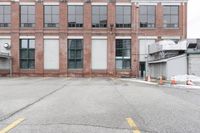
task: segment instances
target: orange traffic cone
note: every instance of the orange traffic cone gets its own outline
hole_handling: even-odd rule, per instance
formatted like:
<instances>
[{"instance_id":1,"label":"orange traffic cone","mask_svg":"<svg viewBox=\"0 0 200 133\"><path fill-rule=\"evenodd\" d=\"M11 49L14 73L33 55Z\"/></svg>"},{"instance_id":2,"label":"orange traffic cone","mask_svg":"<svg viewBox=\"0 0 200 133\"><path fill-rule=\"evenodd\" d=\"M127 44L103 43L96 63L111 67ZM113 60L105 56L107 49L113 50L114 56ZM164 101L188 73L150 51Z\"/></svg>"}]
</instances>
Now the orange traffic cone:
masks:
<instances>
[{"instance_id":1,"label":"orange traffic cone","mask_svg":"<svg viewBox=\"0 0 200 133\"><path fill-rule=\"evenodd\" d=\"M148 74L147 81L150 82L151 82L151 78Z\"/></svg>"},{"instance_id":2,"label":"orange traffic cone","mask_svg":"<svg viewBox=\"0 0 200 133\"><path fill-rule=\"evenodd\" d=\"M172 86L173 85L176 85L176 81L174 77L173 77L171 81Z\"/></svg>"},{"instance_id":3,"label":"orange traffic cone","mask_svg":"<svg viewBox=\"0 0 200 133\"><path fill-rule=\"evenodd\" d=\"M162 76L160 76L159 81L159 85L163 85L163 81Z\"/></svg>"},{"instance_id":4,"label":"orange traffic cone","mask_svg":"<svg viewBox=\"0 0 200 133\"><path fill-rule=\"evenodd\" d=\"M186 83L186 85L193 85L193 84L192 80L187 80Z\"/></svg>"}]
</instances>

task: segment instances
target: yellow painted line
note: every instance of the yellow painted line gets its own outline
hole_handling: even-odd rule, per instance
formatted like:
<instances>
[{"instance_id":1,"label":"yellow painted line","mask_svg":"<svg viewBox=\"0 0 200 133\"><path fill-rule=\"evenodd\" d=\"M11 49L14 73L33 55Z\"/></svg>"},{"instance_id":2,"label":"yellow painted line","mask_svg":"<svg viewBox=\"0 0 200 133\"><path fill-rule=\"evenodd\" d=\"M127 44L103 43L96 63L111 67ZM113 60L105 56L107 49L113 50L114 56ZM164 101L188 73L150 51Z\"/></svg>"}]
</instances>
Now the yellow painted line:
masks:
<instances>
[{"instance_id":1,"label":"yellow painted line","mask_svg":"<svg viewBox=\"0 0 200 133\"><path fill-rule=\"evenodd\" d=\"M133 133L141 133L139 129L132 118L126 118L127 121L130 127L133 128Z\"/></svg>"},{"instance_id":2,"label":"yellow painted line","mask_svg":"<svg viewBox=\"0 0 200 133\"><path fill-rule=\"evenodd\" d=\"M10 131L10 130L14 128L26 119L22 118L20 118L18 119L6 127L4 129L0 130L0 133L6 133Z\"/></svg>"}]
</instances>

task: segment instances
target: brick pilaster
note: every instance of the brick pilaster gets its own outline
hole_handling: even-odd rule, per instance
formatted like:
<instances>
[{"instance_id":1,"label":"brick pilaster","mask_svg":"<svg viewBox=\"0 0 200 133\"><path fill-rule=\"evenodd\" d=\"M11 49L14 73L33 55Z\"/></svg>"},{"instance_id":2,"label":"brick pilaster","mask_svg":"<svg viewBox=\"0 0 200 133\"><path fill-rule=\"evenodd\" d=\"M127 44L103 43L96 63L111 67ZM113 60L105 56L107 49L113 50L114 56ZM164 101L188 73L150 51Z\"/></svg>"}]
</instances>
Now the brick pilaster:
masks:
<instances>
[{"instance_id":1,"label":"brick pilaster","mask_svg":"<svg viewBox=\"0 0 200 133\"><path fill-rule=\"evenodd\" d=\"M113 75L115 74L115 21L116 23L115 18L115 13L114 13L116 9L115 8L115 3L109 3L108 6L108 27L109 27L108 32L108 55L107 53L108 57L108 73L109 75ZM112 25L114 25L114 28L113 26L112 30L110 26Z\"/></svg>"},{"instance_id":2,"label":"brick pilaster","mask_svg":"<svg viewBox=\"0 0 200 133\"><path fill-rule=\"evenodd\" d=\"M43 13L40 12L43 12L43 4L41 3L36 3L36 15L37 13L36 18L36 32L35 37L36 41L34 42L36 42L35 53L35 69L37 74L39 75L43 75L44 71L44 46L43 31Z\"/></svg>"},{"instance_id":3,"label":"brick pilaster","mask_svg":"<svg viewBox=\"0 0 200 133\"><path fill-rule=\"evenodd\" d=\"M84 31L85 29L84 34L84 60L83 65L84 65L83 67L84 71L84 75L90 75L91 73L91 3L85 3L84 6Z\"/></svg>"},{"instance_id":4,"label":"brick pilaster","mask_svg":"<svg viewBox=\"0 0 200 133\"><path fill-rule=\"evenodd\" d=\"M11 52L13 63L13 74L16 75L16 74L18 75L20 71L19 53L19 3L17 2L12 2L11 5L11 21L12 19L11 26L11 41L12 45Z\"/></svg>"}]
</instances>

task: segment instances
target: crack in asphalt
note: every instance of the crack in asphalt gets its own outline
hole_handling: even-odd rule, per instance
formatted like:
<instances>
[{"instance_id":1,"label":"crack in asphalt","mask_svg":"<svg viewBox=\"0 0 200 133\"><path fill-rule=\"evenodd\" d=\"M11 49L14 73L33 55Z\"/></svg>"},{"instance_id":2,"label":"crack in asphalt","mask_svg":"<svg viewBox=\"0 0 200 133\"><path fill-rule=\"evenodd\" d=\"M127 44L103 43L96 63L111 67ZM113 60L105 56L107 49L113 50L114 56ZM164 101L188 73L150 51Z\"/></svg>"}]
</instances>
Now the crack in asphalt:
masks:
<instances>
[{"instance_id":1,"label":"crack in asphalt","mask_svg":"<svg viewBox=\"0 0 200 133\"><path fill-rule=\"evenodd\" d=\"M13 112L8 114L1 117L0 118L0 122L8 119L18 113L30 107L44 99L51 95L64 88L67 84L66 82L65 84L64 84L58 88L43 96L31 103Z\"/></svg>"},{"instance_id":2,"label":"crack in asphalt","mask_svg":"<svg viewBox=\"0 0 200 133\"><path fill-rule=\"evenodd\" d=\"M115 82L113 81L112 80L113 86L118 94L119 94L119 96L123 98L128 106L131 106L128 108L131 108L129 109L133 111L133 107L134 109L135 114L136 112L137 117L139 117L142 121L144 124L145 125L147 125L144 119L138 112L135 108L133 104L129 103L129 101L123 96L115 85ZM154 131L151 129L148 130L140 128L142 129L139 130L147 132L158 133L157 131ZM130 85L126 84L124 85L128 86Z\"/></svg>"},{"instance_id":3,"label":"crack in asphalt","mask_svg":"<svg viewBox=\"0 0 200 133\"><path fill-rule=\"evenodd\" d=\"M69 123L63 122L65 123L52 123L38 124L22 124L19 126L23 127L21 126L48 126L61 125L76 126L78 126L90 127L99 128L110 129L115 130L123 130L132 131L134 130L130 127L131 128L127 128L113 127L101 125L88 124L74 123ZM151 133L157 133L157 132L144 129L140 129L140 131ZM3 123L0 125L7 125L7 123Z\"/></svg>"}]
</instances>

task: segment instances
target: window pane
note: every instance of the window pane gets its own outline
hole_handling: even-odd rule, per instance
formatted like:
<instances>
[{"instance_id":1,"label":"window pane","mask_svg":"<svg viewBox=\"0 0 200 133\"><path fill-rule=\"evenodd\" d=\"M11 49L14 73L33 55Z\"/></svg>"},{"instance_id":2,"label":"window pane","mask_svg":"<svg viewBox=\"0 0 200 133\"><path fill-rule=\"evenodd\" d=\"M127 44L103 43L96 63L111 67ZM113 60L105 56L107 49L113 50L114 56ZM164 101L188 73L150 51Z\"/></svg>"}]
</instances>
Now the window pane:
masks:
<instances>
[{"instance_id":1,"label":"window pane","mask_svg":"<svg viewBox=\"0 0 200 133\"><path fill-rule=\"evenodd\" d=\"M75 66L76 66L74 61L70 61L68 62L69 66L67 67L71 68L75 68Z\"/></svg>"},{"instance_id":2,"label":"window pane","mask_svg":"<svg viewBox=\"0 0 200 133\"><path fill-rule=\"evenodd\" d=\"M5 15L4 18L4 22L6 23L10 23L10 18L11 20L10 15Z\"/></svg>"},{"instance_id":3,"label":"window pane","mask_svg":"<svg viewBox=\"0 0 200 133\"><path fill-rule=\"evenodd\" d=\"M69 45L68 50L69 55L68 58L68 62L69 62L68 64L69 68L76 68L74 69L78 68L82 68L82 53L83 55L82 50L82 40L80 39L71 39L73 40L68 40Z\"/></svg>"},{"instance_id":4,"label":"window pane","mask_svg":"<svg viewBox=\"0 0 200 133\"><path fill-rule=\"evenodd\" d=\"M35 40L29 39L31 40L27 39L22 40L20 41L21 45L20 54L20 67L24 69L33 69L35 66Z\"/></svg>"},{"instance_id":5,"label":"window pane","mask_svg":"<svg viewBox=\"0 0 200 133\"><path fill-rule=\"evenodd\" d=\"M76 14L83 14L83 10L82 6L76 6Z\"/></svg>"},{"instance_id":6,"label":"window pane","mask_svg":"<svg viewBox=\"0 0 200 133\"><path fill-rule=\"evenodd\" d=\"M74 39L70 40L69 41L69 48L71 49L75 49L76 47L76 40Z\"/></svg>"},{"instance_id":7,"label":"window pane","mask_svg":"<svg viewBox=\"0 0 200 133\"><path fill-rule=\"evenodd\" d=\"M119 14L123 14L124 10L123 12L123 6L117 6L116 9L116 13L117 17Z\"/></svg>"},{"instance_id":8,"label":"window pane","mask_svg":"<svg viewBox=\"0 0 200 133\"><path fill-rule=\"evenodd\" d=\"M145 23L147 22L147 15L141 15L140 18L140 22Z\"/></svg>"},{"instance_id":9,"label":"window pane","mask_svg":"<svg viewBox=\"0 0 200 133\"><path fill-rule=\"evenodd\" d=\"M28 61L26 60L21 60L20 63L20 67L24 69L27 69L28 67Z\"/></svg>"},{"instance_id":10,"label":"window pane","mask_svg":"<svg viewBox=\"0 0 200 133\"><path fill-rule=\"evenodd\" d=\"M116 60L116 68L118 69L122 69L122 60Z\"/></svg>"},{"instance_id":11,"label":"window pane","mask_svg":"<svg viewBox=\"0 0 200 133\"><path fill-rule=\"evenodd\" d=\"M27 15L21 15L21 23L27 23Z\"/></svg>"},{"instance_id":12,"label":"window pane","mask_svg":"<svg viewBox=\"0 0 200 133\"><path fill-rule=\"evenodd\" d=\"M164 6L164 14L170 14L171 10L170 12L170 6Z\"/></svg>"},{"instance_id":13,"label":"window pane","mask_svg":"<svg viewBox=\"0 0 200 133\"><path fill-rule=\"evenodd\" d=\"M75 22L75 15L68 15L68 22Z\"/></svg>"},{"instance_id":14,"label":"window pane","mask_svg":"<svg viewBox=\"0 0 200 133\"><path fill-rule=\"evenodd\" d=\"M77 44L77 49L82 49L82 40L79 39L75 41L77 42L76 46Z\"/></svg>"},{"instance_id":15,"label":"window pane","mask_svg":"<svg viewBox=\"0 0 200 133\"><path fill-rule=\"evenodd\" d=\"M93 19L93 23L98 24L99 22L99 16L95 15L93 15L92 19L93 17L92 21Z\"/></svg>"},{"instance_id":16,"label":"window pane","mask_svg":"<svg viewBox=\"0 0 200 133\"><path fill-rule=\"evenodd\" d=\"M28 59L28 53L27 49L24 49L20 51L20 58L23 59Z\"/></svg>"},{"instance_id":17,"label":"window pane","mask_svg":"<svg viewBox=\"0 0 200 133\"><path fill-rule=\"evenodd\" d=\"M107 7L105 6L101 6L100 10L100 14L107 14Z\"/></svg>"},{"instance_id":18,"label":"window pane","mask_svg":"<svg viewBox=\"0 0 200 133\"><path fill-rule=\"evenodd\" d=\"M101 17L100 15L100 21L101 23L105 23L106 25L107 21L107 17L102 15Z\"/></svg>"},{"instance_id":19,"label":"window pane","mask_svg":"<svg viewBox=\"0 0 200 133\"><path fill-rule=\"evenodd\" d=\"M129 39L117 39L116 42L116 68L119 69L125 69L130 68L131 50L131 40Z\"/></svg>"},{"instance_id":20,"label":"window pane","mask_svg":"<svg viewBox=\"0 0 200 133\"><path fill-rule=\"evenodd\" d=\"M116 15L116 23L119 24L123 24L123 16L122 15L118 15L117 17Z\"/></svg>"},{"instance_id":21,"label":"window pane","mask_svg":"<svg viewBox=\"0 0 200 133\"><path fill-rule=\"evenodd\" d=\"M57 14L58 16L59 12L59 6L52 6L52 14Z\"/></svg>"},{"instance_id":22,"label":"window pane","mask_svg":"<svg viewBox=\"0 0 200 133\"><path fill-rule=\"evenodd\" d=\"M164 23L170 23L170 16L164 16Z\"/></svg>"},{"instance_id":23,"label":"window pane","mask_svg":"<svg viewBox=\"0 0 200 133\"><path fill-rule=\"evenodd\" d=\"M28 6L28 13L31 14L35 14L35 6Z\"/></svg>"},{"instance_id":24,"label":"window pane","mask_svg":"<svg viewBox=\"0 0 200 133\"><path fill-rule=\"evenodd\" d=\"M81 23L79 24L83 23L83 16L81 15L77 15L76 18L76 23Z\"/></svg>"},{"instance_id":25,"label":"window pane","mask_svg":"<svg viewBox=\"0 0 200 133\"><path fill-rule=\"evenodd\" d=\"M131 15L124 15L124 24L130 24L131 23L130 16Z\"/></svg>"},{"instance_id":26,"label":"window pane","mask_svg":"<svg viewBox=\"0 0 200 133\"><path fill-rule=\"evenodd\" d=\"M21 6L21 14L27 14L27 6Z\"/></svg>"},{"instance_id":27,"label":"window pane","mask_svg":"<svg viewBox=\"0 0 200 133\"><path fill-rule=\"evenodd\" d=\"M35 59L35 50L29 50L29 59Z\"/></svg>"},{"instance_id":28,"label":"window pane","mask_svg":"<svg viewBox=\"0 0 200 133\"><path fill-rule=\"evenodd\" d=\"M171 23L177 24L178 22L178 16L174 15L172 16L171 17Z\"/></svg>"},{"instance_id":29,"label":"window pane","mask_svg":"<svg viewBox=\"0 0 200 133\"><path fill-rule=\"evenodd\" d=\"M3 6L0 6L0 14L3 14Z\"/></svg>"},{"instance_id":30,"label":"window pane","mask_svg":"<svg viewBox=\"0 0 200 133\"><path fill-rule=\"evenodd\" d=\"M155 13L155 6L148 6L148 14L154 15Z\"/></svg>"},{"instance_id":31,"label":"window pane","mask_svg":"<svg viewBox=\"0 0 200 133\"><path fill-rule=\"evenodd\" d=\"M35 61L33 60L29 60L29 67L30 69L34 69L35 67Z\"/></svg>"},{"instance_id":32,"label":"window pane","mask_svg":"<svg viewBox=\"0 0 200 133\"><path fill-rule=\"evenodd\" d=\"M35 47L35 40L29 40L29 48L34 49Z\"/></svg>"},{"instance_id":33,"label":"window pane","mask_svg":"<svg viewBox=\"0 0 200 133\"><path fill-rule=\"evenodd\" d=\"M0 15L0 23L4 23L3 19L3 15Z\"/></svg>"},{"instance_id":34,"label":"window pane","mask_svg":"<svg viewBox=\"0 0 200 133\"><path fill-rule=\"evenodd\" d=\"M154 16L148 16L148 23L154 23L155 19Z\"/></svg>"},{"instance_id":35,"label":"window pane","mask_svg":"<svg viewBox=\"0 0 200 133\"><path fill-rule=\"evenodd\" d=\"M28 41L26 40L21 40L21 48L28 48Z\"/></svg>"},{"instance_id":36,"label":"window pane","mask_svg":"<svg viewBox=\"0 0 200 133\"><path fill-rule=\"evenodd\" d=\"M69 59L75 59L76 57L76 51L74 50L70 50L69 53Z\"/></svg>"},{"instance_id":37,"label":"window pane","mask_svg":"<svg viewBox=\"0 0 200 133\"><path fill-rule=\"evenodd\" d=\"M69 6L68 9L69 14L75 14L75 6Z\"/></svg>"},{"instance_id":38,"label":"window pane","mask_svg":"<svg viewBox=\"0 0 200 133\"><path fill-rule=\"evenodd\" d=\"M76 66L78 68L82 68L83 65L81 64L83 64L81 60L78 60Z\"/></svg>"},{"instance_id":39,"label":"window pane","mask_svg":"<svg viewBox=\"0 0 200 133\"><path fill-rule=\"evenodd\" d=\"M178 16L178 6L171 6L171 14L177 14Z\"/></svg>"},{"instance_id":40,"label":"window pane","mask_svg":"<svg viewBox=\"0 0 200 133\"><path fill-rule=\"evenodd\" d=\"M123 52L123 56L126 57L130 57L130 50L124 50Z\"/></svg>"},{"instance_id":41,"label":"window pane","mask_svg":"<svg viewBox=\"0 0 200 133\"><path fill-rule=\"evenodd\" d=\"M129 69L130 67L130 60L123 60L123 68L125 69Z\"/></svg>"},{"instance_id":42,"label":"window pane","mask_svg":"<svg viewBox=\"0 0 200 133\"><path fill-rule=\"evenodd\" d=\"M35 23L35 15L29 15L28 18L28 23Z\"/></svg>"},{"instance_id":43,"label":"window pane","mask_svg":"<svg viewBox=\"0 0 200 133\"><path fill-rule=\"evenodd\" d=\"M10 14L11 10L10 12L10 6L4 6L4 14Z\"/></svg>"},{"instance_id":44,"label":"window pane","mask_svg":"<svg viewBox=\"0 0 200 133\"><path fill-rule=\"evenodd\" d=\"M51 6L45 6L45 14L51 14Z\"/></svg>"},{"instance_id":45,"label":"window pane","mask_svg":"<svg viewBox=\"0 0 200 133\"><path fill-rule=\"evenodd\" d=\"M123 56L122 50L121 49L117 49L119 50L116 50L116 56Z\"/></svg>"},{"instance_id":46,"label":"window pane","mask_svg":"<svg viewBox=\"0 0 200 133\"><path fill-rule=\"evenodd\" d=\"M59 23L59 16L57 15L52 15L52 23Z\"/></svg>"},{"instance_id":47,"label":"window pane","mask_svg":"<svg viewBox=\"0 0 200 133\"><path fill-rule=\"evenodd\" d=\"M139 7L140 11L140 14L147 14L147 6L143 6L145 5Z\"/></svg>"},{"instance_id":48,"label":"window pane","mask_svg":"<svg viewBox=\"0 0 200 133\"><path fill-rule=\"evenodd\" d=\"M77 58L80 59L82 58L82 50L77 50L76 55Z\"/></svg>"},{"instance_id":49,"label":"window pane","mask_svg":"<svg viewBox=\"0 0 200 133\"><path fill-rule=\"evenodd\" d=\"M45 15L45 23L51 23L51 18L52 20L51 16L52 15Z\"/></svg>"},{"instance_id":50,"label":"window pane","mask_svg":"<svg viewBox=\"0 0 200 133\"><path fill-rule=\"evenodd\" d=\"M129 6L125 6L123 7L124 9L124 14L130 15L131 13L131 7Z\"/></svg>"},{"instance_id":51,"label":"window pane","mask_svg":"<svg viewBox=\"0 0 200 133\"><path fill-rule=\"evenodd\" d=\"M93 6L92 9L92 14L99 14L99 6Z\"/></svg>"}]
</instances>

